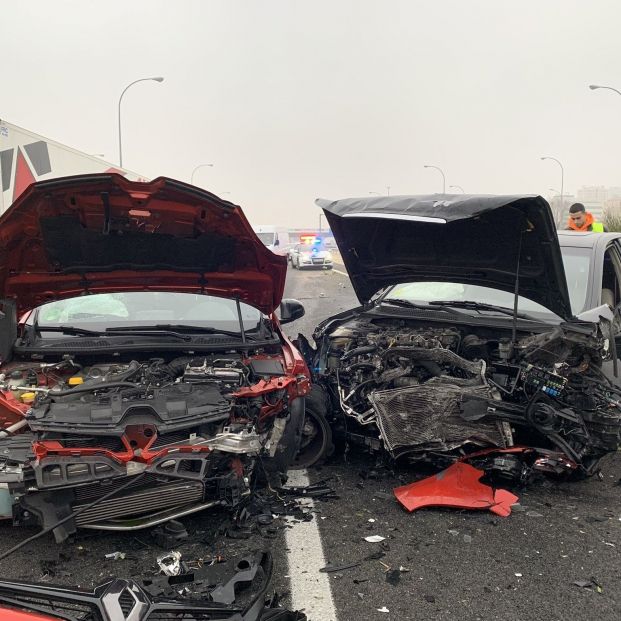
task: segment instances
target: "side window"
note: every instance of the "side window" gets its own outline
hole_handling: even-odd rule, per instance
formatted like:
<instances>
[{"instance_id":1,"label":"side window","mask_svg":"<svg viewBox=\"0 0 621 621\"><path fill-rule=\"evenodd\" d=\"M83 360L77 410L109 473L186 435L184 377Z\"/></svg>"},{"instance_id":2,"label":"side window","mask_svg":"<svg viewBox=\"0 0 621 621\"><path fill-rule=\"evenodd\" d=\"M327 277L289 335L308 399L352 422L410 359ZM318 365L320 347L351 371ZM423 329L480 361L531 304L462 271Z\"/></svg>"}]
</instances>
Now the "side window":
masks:
<instances>
[{"instance_id":1,"label":"side window","mask_svg":"<svg viewBox=\"0 0 621 621\"><path fill-rule=\"evenodd\" d=\"M616 308L621 302L621 258L618 250L613 244L606 249L604 256L604 261L602 273L602 287L601 304L607 304L612 308Z\"/></svg>"}]
</instances>

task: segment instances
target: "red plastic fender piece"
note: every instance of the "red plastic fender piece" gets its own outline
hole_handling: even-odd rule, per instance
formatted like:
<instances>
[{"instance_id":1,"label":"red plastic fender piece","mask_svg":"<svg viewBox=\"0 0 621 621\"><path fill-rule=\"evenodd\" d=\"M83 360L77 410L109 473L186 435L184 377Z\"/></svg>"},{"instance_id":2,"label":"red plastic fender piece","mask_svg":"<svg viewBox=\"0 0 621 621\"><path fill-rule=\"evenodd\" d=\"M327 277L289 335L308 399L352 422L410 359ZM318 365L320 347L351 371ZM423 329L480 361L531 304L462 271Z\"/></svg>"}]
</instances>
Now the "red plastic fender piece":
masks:
<instances>
[{"instance_id":1,"label":"red plastic fender piece","mask_svg":"<svg viewBox=\"0 0 621 621\"><path fill-rule=\"evenodd\" d=\"M504 489L494 489L479 482L484 472L462 462L457 462L445 470L431 477L392 490L398 501L409 511L428 506L441 506L470 509L488 509L499 516L506 517L511 514L511 505L518 501L518 497Z\"/></svg>"}]
</instances>

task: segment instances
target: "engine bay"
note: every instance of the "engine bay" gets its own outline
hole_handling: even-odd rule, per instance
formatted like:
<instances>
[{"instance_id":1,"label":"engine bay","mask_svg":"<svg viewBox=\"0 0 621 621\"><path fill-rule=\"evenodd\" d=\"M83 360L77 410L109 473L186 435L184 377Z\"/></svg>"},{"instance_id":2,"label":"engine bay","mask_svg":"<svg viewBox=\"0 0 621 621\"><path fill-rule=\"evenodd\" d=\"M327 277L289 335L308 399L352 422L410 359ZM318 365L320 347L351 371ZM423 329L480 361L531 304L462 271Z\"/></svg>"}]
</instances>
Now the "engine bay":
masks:
<instances>
[{"instance_id":1,"label":"engine bay","mask_svg":"<svg viewBox=\"0 0 621 621\"><path fill-rule=\"evenodd\" d=\"M621 392L601 371L602 362L608 355L608 340L591 324L563 324L540 333L518 333L514 341L510 328L503 333L496 329L455 323L431 325L413 320L371 317L361 314L316 337L318 348L315 369L345 418L340 424L350 437L374 449L385 449L393 459L405 457L413 461L433 461L458 458L490 448L514 451L516 446L537 450L537 467L553 473L576 471L593 475L603 455L616 451L620 442L621 416Z\"/></svg>"},{"instance_id":2,"label":"engine bay","mask_svg":"<svg viewBox=\"0 0 621 621\"><path fill-rule=\"evenodd\" d=\"M283 356L259 351L249 353L232 351L198 356L186 355L145 359L91 354L87 356L66 355L55 361L16 360L5 365L0 380L0 410L4 419L0 439L0 515L20 523L38 522L47 527L72 508L83 509L70 527L54 533L60 541L78 527L122 530L123 518L148 526L216 504L235 506L250 490L259 468L267 473L282 476L291 458L291 439L286 436L288 423L302 427L304 410L301 397L308 388L308 379L287 374ZM107 490L130 484L127 490L98 509L88 509L88 504L101 498Z\"/></svg>"}]
</instances>

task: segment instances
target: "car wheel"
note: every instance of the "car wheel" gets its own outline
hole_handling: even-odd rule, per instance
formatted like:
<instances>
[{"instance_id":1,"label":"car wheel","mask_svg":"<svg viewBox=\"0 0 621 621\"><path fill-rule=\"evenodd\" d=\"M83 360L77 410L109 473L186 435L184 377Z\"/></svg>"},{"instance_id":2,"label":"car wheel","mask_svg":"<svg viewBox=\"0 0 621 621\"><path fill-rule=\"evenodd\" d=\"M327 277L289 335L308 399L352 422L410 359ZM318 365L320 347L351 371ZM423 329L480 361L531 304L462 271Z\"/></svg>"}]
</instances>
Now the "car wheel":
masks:
<instances>
[{"instance_id":1,"label":"car wheel","mask_svg":"<svg viewBox=\"0 0 621 621\"><path fill-rule=\"evenodd\" d=\"M304 424L302 430L302 436L299 450L292 464L290 469L300 469L319 464L332 454L334 450L331 427L327 419L328 403L326 393L320 386L314 385L306 399Z\"/></svg>"}]
</instances>

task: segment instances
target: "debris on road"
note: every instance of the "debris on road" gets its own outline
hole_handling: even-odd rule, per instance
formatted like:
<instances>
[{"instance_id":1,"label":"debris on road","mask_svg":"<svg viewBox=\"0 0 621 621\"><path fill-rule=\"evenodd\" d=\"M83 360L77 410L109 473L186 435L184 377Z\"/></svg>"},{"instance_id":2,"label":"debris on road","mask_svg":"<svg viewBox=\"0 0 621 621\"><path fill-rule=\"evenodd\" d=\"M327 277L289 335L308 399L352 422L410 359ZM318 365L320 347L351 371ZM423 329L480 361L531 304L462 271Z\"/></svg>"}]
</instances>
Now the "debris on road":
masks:
<instances>
[{"instance_id":1,"label":"debris on road","mask_svg":"<svg viewBox=\"0 0 621 621\"><path fill-rule=\"evenodd\" d=\"M590 580L582 580L574 581L573 584L579 587L584 588L590 589L598 593L603 593L603 588L598 582L595 578L591 577Z\"/></svg>"},{"instance_id":2,"label":"debris on road","mask_svg":"<svg viewBox=\"0 0 621 621\"><path fill-rule=\"evenodd\" d=\"M124 560L126 557L126 552L117 551L111 553L105 554L105 558L117 561L115 560Z\"/></svg>"},{"instance_id":3,"label":"debris on road","mask_svg":"<svg viewBox=\"0 0 621 621\"><path fill-rule=\"evenodd\" d=\"M163 574L167 576L178 576L181 572L181 553L177 551L173 551L168 554L158 557L157 560L158 565Z\"/></svg>"},{"instance_id":4,"label":"debris on road","mask_svg":"<svg viewBox=\"0 0 621 621\"><path fill-rule=\"evenodd\" d=\"M390 612L388 608L384 606L382 608L378 608L377 611L383 613L388 613Z\"/></svg>"},{"instance_id":5,"label":"debris on road","mask_svg":"<svg viewBox=\"0 0 621 621\"><path fill-rule=\"evenodd\" d=\"M364 536L364 540L370 543L379 543L385 540L385 537L378 535L373 535L365 537Z\"/></svg>"},{"instance_id":6,"label":"debris on road","mask_svg":"<svg viewBox=\"0 0 621 621\"><path fill-rule=\"evenodd\" d=\"M438 506L468 509L488 509L494 514L505 517L511 514L511 506L518 501L518 497L505 489L495 489L479 482L485 473L464 462L456 462L448 468L437 474L416 482L396 488L393 491L398 501L410 512L422 507Z\"/></svg>"}]
</instances>

